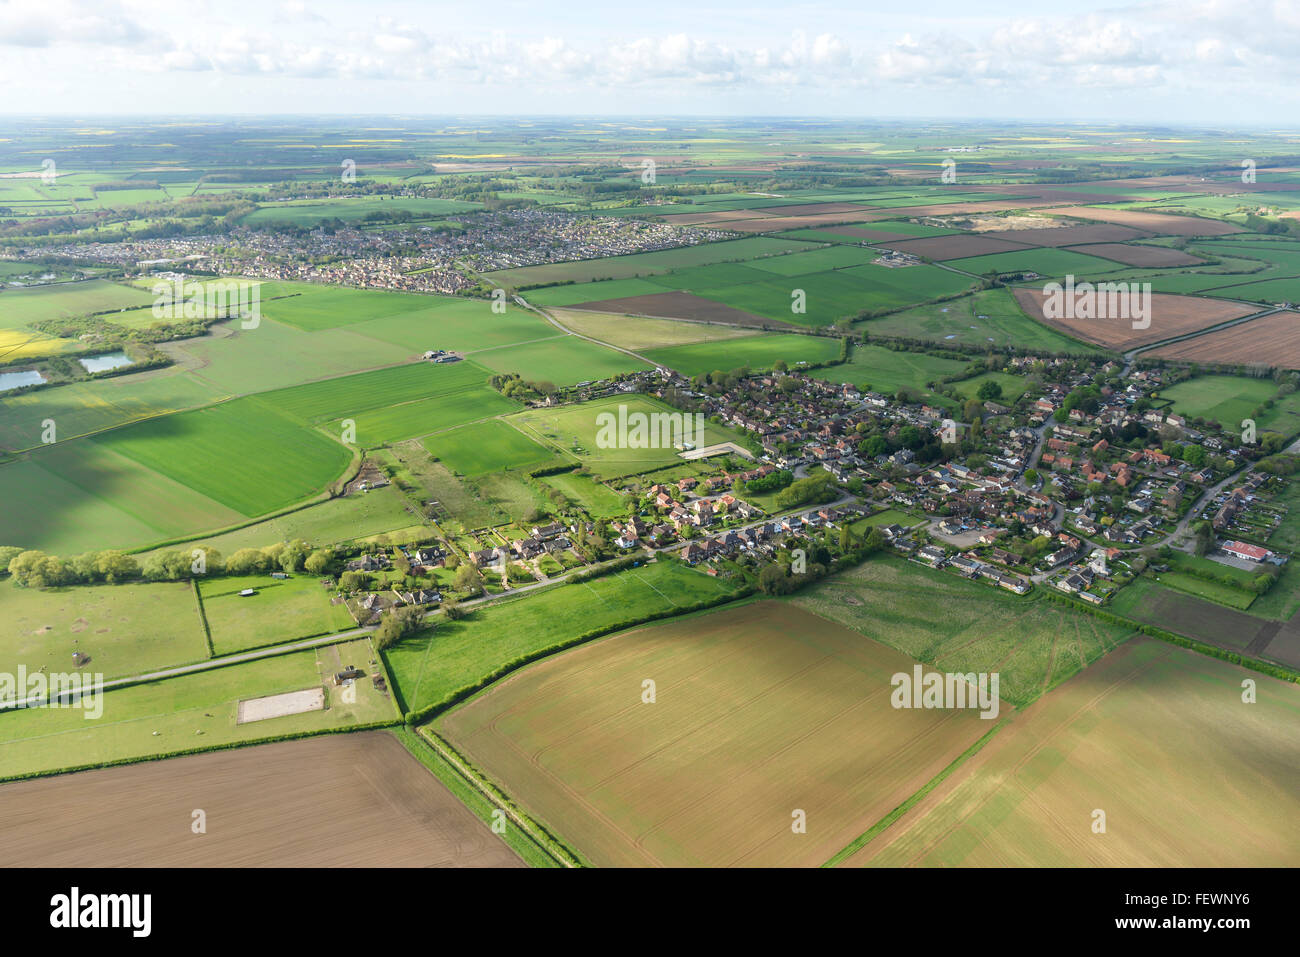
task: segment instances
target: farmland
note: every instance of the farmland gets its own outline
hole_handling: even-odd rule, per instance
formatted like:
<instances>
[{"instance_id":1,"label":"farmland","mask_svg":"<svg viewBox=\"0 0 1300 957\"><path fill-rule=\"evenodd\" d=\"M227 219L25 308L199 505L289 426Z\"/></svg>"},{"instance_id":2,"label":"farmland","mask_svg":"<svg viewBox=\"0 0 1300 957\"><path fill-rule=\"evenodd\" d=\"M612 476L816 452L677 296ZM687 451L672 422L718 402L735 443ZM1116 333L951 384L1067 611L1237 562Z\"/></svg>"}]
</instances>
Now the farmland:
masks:
<instances>
[{"instance_id":1,"label":"farmland","mask_svg":"<svg viewBox=\"0 0 1300 957\"><path fill-rule=\"evenodd\" d=\"M436 458L455 471L468 476L474 476L507 469L544 464L553 458L554 454L503 421L494 419L436 433L423 440L424 447Z\"/></svg>"},{"instance_id":2,"label":"farmland","mask_svg":"<svg viewBox=\"0 0 1300 957\"><path fill-rule=\"evenodd\" d=\"M459 690L479 684L512 661L573 639L588 631L705 600L722 598L731 590L729 585L675 562L661 561L584 582L570 583L481 608L462 621L440 623L435 630L402 642L384 653L404 710L412 711L446 702Z\"/></svg>"},{"instance_id":3,"label":"farmland","mask_svg":"<svg viewBox=\"0 0 1300 957\"><path fill-rule=\"evenodd\" d=\"M1157 293L1150 296L1149 328L1135 328L1135 317L1120 316L1047 318L1044 314L1044 305L1047 297L1040 288L1016 289L1015 296L1027 313L1045 324L1066 334L1103 347L1123 350L1202 330L1255 312L1254 307L1187 296L1176 296Z\"/></svg>"},{"instance_id":4,"label":"farmland","mask_svg":"<svg viewBox=\"0 0 1300 957\"><path fill-rule=\"evenodd\" d=\"M574 336L556 336L537 341L475 353L476 362L498 373L517 373L529 381L548 382L562 386L611 377L617 374L648 368L647 364L635 358Z\"/></svg>"},{"instance_id":5,"label":"farmland","mask_svg":"<svg viewBox=\"0 0 1300 957\"><path fill-rule=\"evenodd\" d=\"M285 579L272 579L267 575L233 576L200 580L198 586L215 656L221 656L248 649L285 642L293 639L340 632L355 627L355 622L342 604L330 604L332 592L322 587L315 577L304 572ZM252 589L256 594L241 597L240 591Z\"/></svg>"},{"instance_id":6,"label":"farmland","mask_svg":"<svg viewBox=\"0 0 1300 957\"><path fill-rule=\"evenodd\" d=\"M1022 708L1123 643L1132 631L1038 600L1016 596L976 583L933 572L897 559L870 562L802 592L794 601L817 614L857 630L924 663L949 672L1001 673L1001 695L1005 700Z\"/></svg>"},{"instance_id":7,"label":"farmland","mask_svg":"<svg viewBox=\"0 0 1300 957\"><path fill-rule=\"evenodd\" d=\"M194 591L188 583L127 584L39 589L21 588L8 580L0 583L0 672L13 673L20 664L30 671L64 672L74 670L73 652L90 656L82 670L112 678L129 676L164 667L200 661L208 656Z\"/></svg>"},{"instance_id":8,"label":"farmland","mask_svg":"<svg viewBox=\"0 0 1300 957\"><path fill-rule=\"evenodd\" d=\"M1021 308L1010 290L1004 288L981 291L955 300L915 307L872 319L858 327L872 336L909 338L934 341L940 344L1016 346L1028 349L1052 352L1084 353L1096 351L1096 347L1080 341L1030 318Z\"/></svg>"},{"instance_id":9,"label":"farmland","mask_svg":"<svg viewBox=\"0 0 1300 957\"><path fill-rule=\"evenodd\" d=\"M854 346L849 362L813 371L814 377L832 382L846 382L866 390L895 394L901 389L911 389L921 394L929 394L928 383L943 377L960 373L968 364L959 360L894 350L872 345Z\"/></svg>"},{"instance_id":10,"label":"farmland","mask_svg":"<svg viewBox=\"0 0 1300 957\"><path fill-rule=\"evenodd\" d=\"M992 726L973 711L902 710L890 706L891 674L911 670L910 658L785 603L763 602L627 632L530 666L440 719L438 728L529 811L598 866L819 866L914 792ZM806 812L808 834L791 833L792 810ZM657 687L654 704L642 703L643 681L650 677Z\"/></svg>"},{"instance_id":11,"label":"farmland","mask_svg":"<svg viewBox=\"0 0 1300 957\"><path fill-rule=\"evenodd\" d=\"M771 334L654 349L646 352L648 358L688 376L746 367L754 371L770 370L776 361L783 361L792 369L803 363L821 363L838 358L840 351L840 341L834 338L789 334Z\"/></svg>"},{"instance_id":12,"label":"farmland","mask_svg":"<svg viewBox=\"0 0 1300 957\"><path fill-rule=\"evenodd\" d=\"M0 851L13 867L278 867L511 867L522 862L386 732L375 731L264 745L34 781L10 783L0 787L0 798L11 811L0 825ZM77 833L53 841L48 830L31 828L24 822L41 813L79 819ZM213 823L210 833L195 836L186 827L178 840L174 821L188 821L199 802ZM393 813L375 814L376 806L391 809Z\"/></svg>"},{"instance_id":13,"label":"farmland","mask_svg":"<svg viewBox=\"0 0 1300 957\"><path fill-rule=\"evenodd\" d=\"M599 340L621 348L635 351L684 345L699 342L727 340L754 335L752 330L703 323L599 313L576 309L552 308L548 311L563 325L577 334Z\"/></svg>"},{"instance_id":14,"label":"farmland","mask_svg":"<svg viewBox=\"0 0 1300 957\"><path fill-rule=\"evenodd\" d=\"M195 750L289 734L352 727L371 722L391 722L397 717L391 699L366 680L359 683L355 704L342 700L341 689L327 688L327 709L237 725L238 701L326 685L333 673L352 662L366 668L371 656L368 639L343 644L301 651L102 692L103 717L88 722L80 709L27 709L0 716L0 738L7 755L3 774L11 776L160 756L184 750Z\"/></svg>"},{"instance_id":15,"label":"farmland","mask_svg":"<svg viewBox=\"0 0 1300 957\"><path fill-rule=\"evenodd\" d=\"M1145 638L1134 640L1022 713L956 775L918 805L915 811L848 861L851 866L1014 866L1245 867L1289 864L1300 852L1297 835L1289 823L1300 809L1300 767L1293 730L1300 715L1300 688ZM1241 681L1248 675L1259 683L1257 704L1242 704ZM1105 834L1093 833L1096 808L1105 811Z\"/></svg>"},{"instance_id":16,"label":"farmland","mask_svg":"<svg viewBox=\"0 0 1300 957\"><path fill-rule=\"evenodd\" d=\"M1300 341L1296 335L1297 324L1300 320L1300 313L1286 311L1252 320L1239 326L1160 347L1152 351L1151 355L1161 358L1225 364L1274 364L1289 368L1300 368Z\"/></svg>"},{"instance_id":17,"label":"farmland","mask_svg":"<svg viewBox=\"0 0 1300 957\"><path fill-rule=\"evenodd\" d=\"M618 416L621 407L626 407L628 415L635 413L677 415L679 424L684 420L684 415L657 401L638 396L597 400L577 406L532 409L509 416L509 423L534 440L590 468L593 473L606 478L633 474L681 461L674 447L620 448L601 448L597 441L600 424L597 419L603 414ZM735 433L706 421L703 435L694 437L696 448L737 439ZM674 436L680 435L682 428L676 428Z\"/></svg>"}]
</instances>

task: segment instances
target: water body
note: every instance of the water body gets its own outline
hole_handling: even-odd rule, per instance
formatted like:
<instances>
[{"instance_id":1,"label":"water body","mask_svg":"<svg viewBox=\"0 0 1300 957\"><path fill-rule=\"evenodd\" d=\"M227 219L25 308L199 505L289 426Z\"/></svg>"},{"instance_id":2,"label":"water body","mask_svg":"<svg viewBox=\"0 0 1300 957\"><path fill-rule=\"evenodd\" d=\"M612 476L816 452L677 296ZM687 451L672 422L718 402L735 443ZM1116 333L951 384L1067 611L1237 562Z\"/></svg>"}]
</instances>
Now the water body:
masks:
<instances>
[{"instance_id":1,"label":"water body","mask_svg":"<svg viewBox=\"0 0 1300 957\"><path fill-rule=\"evenodd\" d=\"M83 357L78 360L88 372L94 373L112 370L132 364L132 360L123 352L116 352L89 357Z\"/></svg>"},{"instance_id":2,"label":"water body","mask_svg":"<svg viewBox=\"0 0 1300 957\"><path fill-rule=\"evenodd\" d=\"M0 373L0 392L26 386L41 384L46 381L43 375L38 371L28 370L29 371Z\"/></svg>"}]
</instances>

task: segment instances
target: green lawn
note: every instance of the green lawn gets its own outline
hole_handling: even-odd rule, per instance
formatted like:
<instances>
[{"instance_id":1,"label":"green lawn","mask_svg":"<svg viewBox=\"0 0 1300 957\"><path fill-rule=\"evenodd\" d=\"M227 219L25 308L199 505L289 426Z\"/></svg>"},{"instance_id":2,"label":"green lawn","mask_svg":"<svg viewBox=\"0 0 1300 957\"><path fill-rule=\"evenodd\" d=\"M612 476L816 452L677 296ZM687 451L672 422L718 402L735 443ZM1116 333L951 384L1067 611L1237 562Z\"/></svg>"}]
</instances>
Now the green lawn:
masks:
<instances>
[{"instance_id":1,"label":"green lawn","mask_svg":"<svg viewBox=\"0 0 1300 957\"><path fill-rule=\"evenodd\" d=\"M467 476L474 476L507 469L538 466L550 461L555 457L552 451L540 445L502 420L494 419L438 432L425 438L421 443L433 456L455 471Z\"/></svg>"},{"instance_id":2,"label":"green lawn","mask_svg":"<svg viewBox=\"0 0 1300 957\"><path fill-rule=\"evenodd\" d=\"M300 572L285 580L274 579L267 574L213 578L200 581L199 588L215 654L219 657L239 651L303 638L349 630L357 626L345 606L330 604L333 592L322 586L316 577L304 572ZM240 591L251 588L257 593L251 596L241 596Z\"/></svg>"}]
</instances>

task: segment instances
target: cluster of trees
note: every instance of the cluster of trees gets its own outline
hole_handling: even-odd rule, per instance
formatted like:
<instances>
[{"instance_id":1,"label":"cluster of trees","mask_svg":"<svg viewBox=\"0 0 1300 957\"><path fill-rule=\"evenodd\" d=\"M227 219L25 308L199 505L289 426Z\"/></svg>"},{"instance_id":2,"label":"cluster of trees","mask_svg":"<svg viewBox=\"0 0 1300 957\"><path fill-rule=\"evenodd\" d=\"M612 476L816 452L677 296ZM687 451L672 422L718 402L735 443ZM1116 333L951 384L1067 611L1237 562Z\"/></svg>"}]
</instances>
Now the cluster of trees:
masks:
<instances>
[{"instance_id":1,"label":"cluster of trees","mask_svg":"<svg viewBox=\"0 0 1300 957\"><path fill-rule=\"evenodd\" d=\"M777 494L775 501L778 508L783 509L798 507L807 504L817 504L832 500L838 496L838 490L835 486L833 476L828 472L824 472L794 481Z\"/></svg>"},{"instance_id":2,"label":"cluster of trees","mask_svg":"<svg viewBox=\"0 0 1300 957\"><path fill-rule=\"evenodd\" d=\"M742 493L759 494L784 489L791 485L794 480L793 472L789 470L778 470L765 476L742 483L738 482L741 487L738 491Z\"/></svg>"},{"instance_id":3,"label":"cluster of trees","mask_svg":"<svg viewBox=\"0 0 1300 957\"><path fill-rule=\"evenodd\" d=\"M507 374L494 374L488 377L488 385L507 397L522 401L538 397L555 395L558 391L556 385L549 381L526 381L517 372Z\"/></svg>"},{"instance_id":4,"label":"cluster of trees","mask_svg":"<svg viewBox=\"0 0 1300 957\"><path fill-rule=\"evenodd\" d=\"M141 562L133 556L117 550L92 552L66 559L37 550L26 550L12 546L0 546L0 569L7 569L17 584L26 587L44 588L76 584L116 583L141 579L149 581L175 581L201 576L258 574L278 570L289 572L305 571L317 575L330 572L336 561L335 553L329 548L311 550L300 540L259 548L243 548L225 558L216 548L198 547L153 552Z\"/></svg>"}]
</instances>

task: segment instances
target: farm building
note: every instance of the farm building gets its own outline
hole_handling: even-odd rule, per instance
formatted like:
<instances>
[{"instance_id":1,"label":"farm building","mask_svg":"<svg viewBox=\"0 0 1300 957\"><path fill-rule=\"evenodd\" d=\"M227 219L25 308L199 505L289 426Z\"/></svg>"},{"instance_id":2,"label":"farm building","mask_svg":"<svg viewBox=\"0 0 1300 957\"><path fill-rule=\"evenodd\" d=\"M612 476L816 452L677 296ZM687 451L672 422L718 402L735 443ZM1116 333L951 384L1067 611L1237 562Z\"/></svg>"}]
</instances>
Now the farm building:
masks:
<instances>
[{"instance_id":1,"label":"farm building","mask_svg":"<svg viewBox=\"0 0 1300 957\"><path fill-rule=\"evenodd\" d=\"M1227 541L1222 546L1222 550L1228 554L1235 557L1256 562L1262 561L1270 556L1272 552L1264 548L1237 541Z\"/></svg>"}]
</instances>

